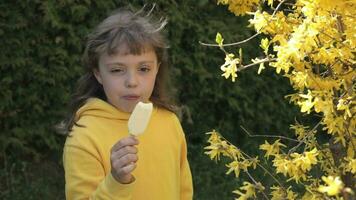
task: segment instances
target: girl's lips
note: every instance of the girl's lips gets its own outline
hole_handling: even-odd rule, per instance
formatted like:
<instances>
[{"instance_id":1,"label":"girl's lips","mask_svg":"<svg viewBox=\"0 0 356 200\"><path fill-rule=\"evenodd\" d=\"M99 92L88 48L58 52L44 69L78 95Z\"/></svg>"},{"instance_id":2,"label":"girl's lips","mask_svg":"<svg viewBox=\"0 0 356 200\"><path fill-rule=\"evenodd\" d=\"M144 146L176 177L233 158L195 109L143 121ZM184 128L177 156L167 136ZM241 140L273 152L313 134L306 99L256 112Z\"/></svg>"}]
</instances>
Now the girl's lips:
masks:
<instances>
[{"instance_id":1,"label":"girl's lips","mask_svg":"<svg viewBox=\"0 0 356 200\"><path fill-rule=\"evenodd\" d=\"M126 100L130 100L130 101L134 100L138 100L140 97L136 95L127 95L122 97Z\"/></svg>"}]
</instances>

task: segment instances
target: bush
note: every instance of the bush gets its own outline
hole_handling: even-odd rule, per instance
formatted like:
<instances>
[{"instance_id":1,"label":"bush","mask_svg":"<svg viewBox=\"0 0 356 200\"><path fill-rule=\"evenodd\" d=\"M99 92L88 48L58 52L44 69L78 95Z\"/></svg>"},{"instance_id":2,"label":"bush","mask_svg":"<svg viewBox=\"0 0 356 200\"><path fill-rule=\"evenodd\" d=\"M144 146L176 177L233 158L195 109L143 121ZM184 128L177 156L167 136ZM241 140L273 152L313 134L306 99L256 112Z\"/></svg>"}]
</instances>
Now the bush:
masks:
<instances>
[{"instance_id":1,"label":"bush","mask_svg":"<svg viewBox=\"0 0 356 200\"><path fill-rule=\"evenodd\" d=\"M65 116L65 109L76 81L83 70L80 61L87 33L112 10L130 3L132 7L141 8L143 1L113 1L109 0L95 1L54 0L13 1L5 0L0 3L2 24L0 22L0 50L0 127L3 133L0 135L1 167L5 169L5 161L14 163L16 159L27 158L22 162L35 166L47 160L47 156L53 153L57 157L50 162L60 165L62 147L65 138L55 133L53 126ZM220 199L225 197L219 194L221 190L231 191L236 184L236 180L227 181L221 179L217 172L225 173L221 167L211 164L208 157L202 154L206 139L204 133L214 128L224 132L231 141L242 144L245 137L239 125L243 125L253 133L282 132L287 130L286 124L293 121L294 111L284 100L284 95L289 94L291 89L279 83L287 81L278 77L267 71L262 79L254 76L255 72L242 72L239 83L232 84L216 77L220 75L219 66L223 63L221 52L212 50L200 45L198 41L213 42L216 31L223 32L226 40L241 40L252 33L248 30L234 32L239 27L245 27L247 23L245 19L239 19L226 12L224 8L216 7L215 1L202 0L198 1L182 0L178 2L159 0L157 4L158 15L168 16L167 35L171 44L170 55L176 87L177 99L183 107L184 113L182 123L188 138L189 154L195 187L195 199ZM244 47L247 57L255 51L256 41L252 41L254 45ZM8 191L11 185L2 183L0 191ZM17 199L4 192L1 196L7 199ZM63 192L64 186L62 187L52 187L48 188ZM54 176L61 179L58 183L63 183L63 176ZM1 170L2 177L6 176L5 170ZM35 191L39 195L48 193ZM17 174L20 181L22 174ZM26 172L37 174L32 170ZM226 194L226 198L231 194ZM272 111L275 115L271 116Z\"/></svg>"}]
</instances>

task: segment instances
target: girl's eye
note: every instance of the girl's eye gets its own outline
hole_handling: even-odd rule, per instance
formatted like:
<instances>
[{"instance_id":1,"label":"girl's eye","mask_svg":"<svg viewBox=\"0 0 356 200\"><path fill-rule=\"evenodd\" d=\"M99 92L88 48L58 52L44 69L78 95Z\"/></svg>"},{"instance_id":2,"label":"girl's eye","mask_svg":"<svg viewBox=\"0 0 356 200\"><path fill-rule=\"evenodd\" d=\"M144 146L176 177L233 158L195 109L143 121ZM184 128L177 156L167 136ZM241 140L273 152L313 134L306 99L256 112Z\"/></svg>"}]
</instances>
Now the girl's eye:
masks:
<instances>
[{"instance_id":1,"label":"girl's eye","mask_svg":"<svg viewBox=\"0 0 356 200\"><path fill-rule=\"evenodd\" d=\"M122 73L124 71L121 69L111 69L110 72L115 73Z\"/></svg>"},{"instance_id":2,"label":"girl's eye","mask_svg":"<svg viewBox=\"0 0 356 200\"><path fill-rule=\"evenodd\" d=\"M144 72L149 72L151 70L149 66L141 66L139 69L139 71Z\"/></svg>"}]
</instances>

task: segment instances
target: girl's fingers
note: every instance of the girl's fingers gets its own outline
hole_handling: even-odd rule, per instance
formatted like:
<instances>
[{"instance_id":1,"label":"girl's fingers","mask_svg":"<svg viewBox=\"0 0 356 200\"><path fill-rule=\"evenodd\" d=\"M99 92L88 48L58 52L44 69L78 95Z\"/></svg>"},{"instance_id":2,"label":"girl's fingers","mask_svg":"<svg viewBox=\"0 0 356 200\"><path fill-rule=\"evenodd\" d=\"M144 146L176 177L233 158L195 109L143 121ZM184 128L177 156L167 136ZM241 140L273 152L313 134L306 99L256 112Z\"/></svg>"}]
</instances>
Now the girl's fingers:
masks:
<instances>
[{"instance_id":1,"label":"girl's fingers","mask_svg":"<svg viewBox=\"0 0 356 200\"><path fill-rule=\"evenodd\" d=\"M112 172L111 172L116 180L121 183L127 183L132 182L132 178L133 180L134 178L131 173L136 168L136 164L135 163L131 163L128 165L123 167L118 170L112 170Z\"/></svg>"},{"instance_id":2,"label":"girl's fingers","mask_svg":"<svg viewBox=\"0 0 356 200\"><path fill-rule=\"evenodd\" d=\"M126 167L126 166L137 162L138 158L137 154L127 154L118 159L114 160L113 161L113 167L114 167L116 171L118 171L122 168Z\"/></svg>"},{"instance_id":3,"label":"girl's fingers","mask_svg":"<svg viewBox=\"0 0 356 200\"><path fill-rule=\"evenodd\" d=\"M115 143L111 149L111 152L113 152L117 151L122 148L126 146L132 146L140 144L138 143L140 142L136 139L137 138L133 136L130 136L126 137L120 140L116 143Z\"/></svg>"},{"instance_id":4,"label":"girl's fingers","mask_svg":"<svg viewBox=\"0 0 356 200\"><path fill-rule=\"evenodd\" d=\"M138 159L138 156L135 154L128 154L124 156L119 159L120 161L120 163L119 167L122 168L133 163L136 163Z\"/></svg>"},{"instance_id":5,"label":"girl's fingers","mask_svg":"<svg viewBox=\"0 0 356 200\"><path fill-rule=\"evenodd\" d=\"M121 167L121 171L123 175L129 174L135 169L137 165L134 163L132 163L128 165L122 168Z\"/></svg>"},{"instance_id":6,"label":"girl's fingers","mask_svg":"<svg viewBox=\"0 0 356 200\"><path fill-rule=\"evenodd\" d=\"M136 147L134 146L126 146L118 150L113 152L111 155L111 159L119 159L125 155L128 154L137 154L138 151Z\"/></svg>"}]
</instances>

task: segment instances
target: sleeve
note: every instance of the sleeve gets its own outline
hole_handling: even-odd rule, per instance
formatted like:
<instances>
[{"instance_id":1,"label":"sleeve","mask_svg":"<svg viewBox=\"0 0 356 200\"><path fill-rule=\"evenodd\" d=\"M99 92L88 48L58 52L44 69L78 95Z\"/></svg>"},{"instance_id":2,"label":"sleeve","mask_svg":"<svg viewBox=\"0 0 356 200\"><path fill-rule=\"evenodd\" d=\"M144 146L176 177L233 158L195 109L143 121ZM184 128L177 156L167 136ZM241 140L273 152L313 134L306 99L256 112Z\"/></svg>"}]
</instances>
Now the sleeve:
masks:
<instances>
[{"instance_id":1,"label":"sleeve","mask_svg":"<svg viewBox=\"0 0 356 200\"><path fill-rule=\"evenodd\" d=\"M111 174L105 175L103 167L100 161L96 156L82 148L75 146L69 145L64 146L63 161L65 173L65 179L66 183L65 186L66 200L82 200L86 199L101 200L127 200L131 199L131 195L134 183L128 184L121 184L114 179Z\"/></svg>"},{"instance_id":2,"label":"sleeve","mask_svg":"<svg viewBox=\"0 0 356 200\"><path fill-rule=\"evenodd\" d=\"M188 161L187 156L187 148L185 139L183 136L183 140L181 150L181 163L180 167L181 171L181 183L180 187L181 193L181 200L192 200L193 198L193 192L192 177Z\"/></svg>"},{"instance_id":3,"label":"sleeve","mask_svg":"<svg viewBox=\"0 0 356 200\"><path fill-rule=\"evenodd\" d=\"M180 134L181 142L181 151L180 156L181 154L180 163L180 199L183 200L192 200L193 198L193 188L192 177L187 156L187 146L184 132L178 119L178 118L175 117L175 121L176 127L178 130Z\"/></svg>"}]
</instances>

